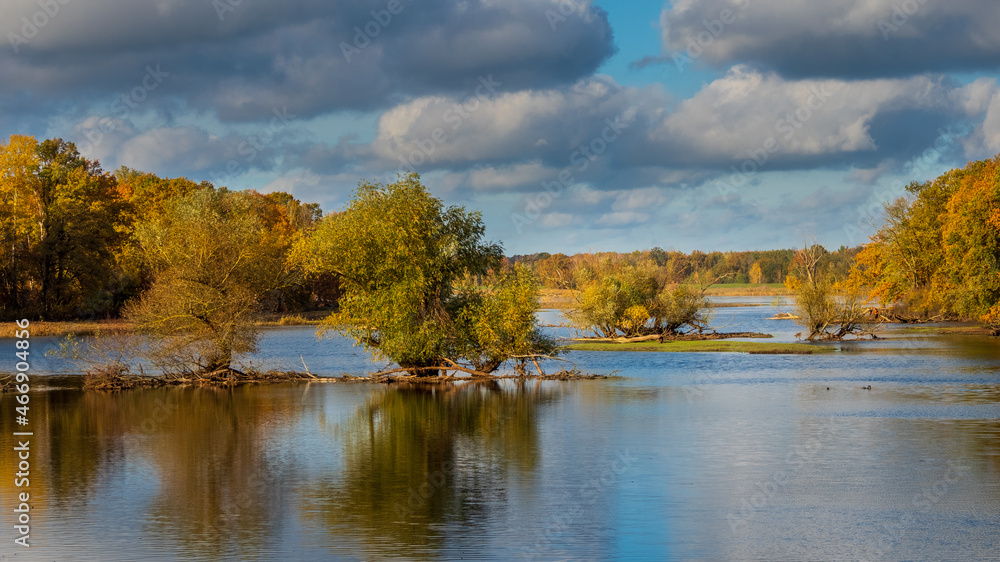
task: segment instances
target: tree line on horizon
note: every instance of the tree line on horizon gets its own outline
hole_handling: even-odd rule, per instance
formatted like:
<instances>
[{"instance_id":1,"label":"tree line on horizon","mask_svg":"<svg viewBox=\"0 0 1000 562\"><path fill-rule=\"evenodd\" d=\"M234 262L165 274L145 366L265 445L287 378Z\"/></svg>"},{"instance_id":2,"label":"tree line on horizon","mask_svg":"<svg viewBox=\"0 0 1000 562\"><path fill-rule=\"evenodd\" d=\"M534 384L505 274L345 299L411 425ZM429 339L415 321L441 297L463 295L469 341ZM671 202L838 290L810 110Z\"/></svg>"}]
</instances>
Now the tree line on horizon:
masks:
<instances>
[{"instance_id":1,"label":"tree line on horizon","mask_svg":"<svg viewBox=\"0 0 1000 562\"><path fill-rule=\"evenodd\" d=\"M877 302L896 319L971 319L1000 330L1000 157L951 171L932 181L911 184L908 196L886 205L884 224L865 246L828 251L814 242L799 250L691 253L655 249L628 253L538 254L505 258L501 244L486 241L480 213L442 204L412 172L387 185L362 181L344 210L324 216L316 203L302 203L286 192L237 191L183 178L169 179L124 167L110 174L63 140L14 135L0 147L0 318L63 319L126 317L142 334L155 335L155 353L176 363L206 370L228 370L235 356L256 349L255 315L266 311L293 312L324 305L333 311L326 324L415 376L457 370L486 375L513 359L520 373L537 357L552 356L557 347L537 329L538 288L577 289L578 305L570 316L603 336L666 334L709 328L704 289L714 283L782 283L795 293L809 339L826 339L867 332L867 305Z\"/></svg>"},{"instance_id":2,"label":"tree line on horizon","mask_svg":"<svg viewBox=\"0 0 1000 562\"><path fill-rule=\"evenodd\" d=\"M631 266L642 264L655 268L663 284L705 286L717 283L738 284L783 284L795 270L795 259L800 249L786 249L758 251L720 251L704 252L697 250L687 253L656 247L652 249L629 252L599 252L568 255L560 253L552 254L546 252L511 256L511 261L531 267L545 288L558 289L581 289L588 277L587 272L615 263ZM814 245L814 249L821 257L823 268L835 276L846 277L850 272L856 256L863 247L848 248L843 246L834 251L829 251L819 245Z\"/></svg>"}]
</instances>

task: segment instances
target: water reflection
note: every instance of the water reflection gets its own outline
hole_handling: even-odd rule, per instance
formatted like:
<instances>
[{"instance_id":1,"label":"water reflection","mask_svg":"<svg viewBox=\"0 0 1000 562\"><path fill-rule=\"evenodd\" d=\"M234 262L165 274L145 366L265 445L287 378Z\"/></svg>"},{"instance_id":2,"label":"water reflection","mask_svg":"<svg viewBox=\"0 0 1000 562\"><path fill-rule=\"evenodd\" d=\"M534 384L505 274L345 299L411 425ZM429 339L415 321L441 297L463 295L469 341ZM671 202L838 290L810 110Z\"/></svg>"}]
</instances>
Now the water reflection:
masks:
<instances>
[{"instance_id":1,"label":"water reflection","mask_svg":"<svg viewBox=\"0 0 1000 562\"><path fill-rule=\"evenodd\" d=\"M343 427L336 428L343 439L344 467L338 478L324 480L302 490L307 515L339 541L352 536L374 551L417 557L428 556L442 549L446 537L441 526L446 523L469 529L485 528L493 507L507 503L507 482L514 472L518 479L530 479L539 461L537 418L540 407L557 399L558 391L539 382L504 383L493 381L453 385L402 385L377 391Z\"/></svg>"},{"instance_id":2,"label":"water reflection","mask_svg":"<svg viewBox=\"0 0 1000 562\"><path fill-rule=\"evenodd\" d=\"M79 391L79 378L35 377L31 408L32 548L27 559L118 560L191 559L315 560L336 557L607 559L885 559L991 558L1000 545L1000 347L994 339L927 335L909 338L890 334L884 341L834 345L844 351L811 357L729 354L644 354L573 352L569 356L588 372L620 371L621 377L598 381L473 383L456 386L397 386L345 383L261 386L229 390L182 388L150 389L114 394ZM304 360L315 372L360 374L372 368L364 354L343 341L316 342L310 327L268 331L258 361L286 365ZM11 514L16 457L0 454L0 509ZM0 447L16 446L13 395L0 395ZM768 308L728 309L754 323Z\"/></svg>"},{"instance_id":3,"label":"water reflection","mask_svg":"<svg viewBox=\"0 0 1000 562\"><path fill-rule=\"evenodd\" d=\"M278 514L286 511L288 498L280 484L288 475L288 466L269 452L272 422L279 419L282 424L294 423L301 411L293 402L293 394L289 392L267 395L256 389L192 389L182 389L152 402L162 410L161 423L154 417L145 418L138 430L155 433L156 439L145 448L159 477L159 493L152 499L145 532L152 535L164 534L168 540L186 543L185 549L214 556L261 552L271 537L280 534L284 521Z\"/></svg>"}]
</instances>

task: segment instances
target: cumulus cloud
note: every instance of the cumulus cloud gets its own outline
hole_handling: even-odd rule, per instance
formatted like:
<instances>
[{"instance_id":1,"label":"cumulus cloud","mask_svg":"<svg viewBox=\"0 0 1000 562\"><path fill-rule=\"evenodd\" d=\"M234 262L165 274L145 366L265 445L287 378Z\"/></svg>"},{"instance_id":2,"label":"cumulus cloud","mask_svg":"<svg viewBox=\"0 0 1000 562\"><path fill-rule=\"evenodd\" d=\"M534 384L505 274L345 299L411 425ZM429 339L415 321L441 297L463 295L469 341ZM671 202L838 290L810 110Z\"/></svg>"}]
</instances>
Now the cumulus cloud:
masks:
<instances>
[{"instance_id":1,"label":"cumulus cloud","mask_svg":"<svg viewBox=\"0 0 1000 562\"><path fill-rule=\"evenodd\" d=\"M549 89L506 91L504 83L495 76L491 92L479 86L479 95L419 98L386 111L380 119L376 138L372 146L375 153L386 161L418 168L425 165L462 166L478 163L507 163L529 157L555 167L571 166L575 160L590 158L577 150L596 142L602 154L624 134L624 130L632 125L643 108L666 104L666 96L658 89L638 90L622 87L608 77L589 78L570 86Z\"/></svg>"},{"instance_id":2,"label":"cumulus cloud","mask_svg":"<svg viewBox=\"0 0 1000 562\"><path fill-rule=\"evenodd\" d=\"M486 192L490 186L515 190L517 185L538 184L566 170L574 182L585 181L600 184L610 175L636 186L684 182L707 170L724 170L747 159L757 159L757 167L779 169L852 164L874 168L889 159L904 160L933 141L948 123L981 121L993 106L997 88L993 80L982 80L963 86L939 75L867 80L788 79L741 65L708 84L690 98L676 103L660 89L623 87L608 77L597 77L559 88L496 93L487 97L421 97L392 108L382 115L374 141L366 149L371 157L389 165L419 169L476 169L480 180L466 182L465 186ZM989 124L984 127L984 143L988 143L993 130Z\"/></svg>"},{"instance_id":3,"label":"cumulus cloud","mask_svg":"<svg viewBox=\"0 0 1000 562\"><path fill-rule=\"evenodd\" d=\"M0 7L0 31L14 43L12 48L0 50L1 96L29 90L41 98L58 98L68 90L99 100L135 87L146 65L159 65L169 76L159 103L169 96L178 97L195 109L214 113L224 121L253 121L267 118L275 107L306 117L343 109L378 109L409 96L462 91L475 86L481 73L500 75L509 89L549 87L586 77L614 52L613 36L605 13L588 2L579 2L576 12L553 28L544 14L558 3L529 0L490 1L486 0L413 2L409 0L292 0L285 2L207 2L203 0L159 0L153 4L115 0L69 2L41 26L26 25L40 9L35 0L9 0Z\"/></svg>"},{"instance_id":4,"label":"cumulus cloud","mask_svg":"<svg viewBox=\"0 0 1000 562\"><path fill-rule=\"evenodd\" d=\"M664 47L668 60L679 54L695 61L724 68L743 63L752 63L773 69L787 77L826 77L865 78L912 75L928 72L992 69L1000 62L1000 36L995 31L995 23L1000 17L1000 4L992 0L965 0L961 2L937 2L926 0L827 0L820 2L789 2L785 0L676 0L663 9L661 20Z\"/></svg>"}]
</instances>

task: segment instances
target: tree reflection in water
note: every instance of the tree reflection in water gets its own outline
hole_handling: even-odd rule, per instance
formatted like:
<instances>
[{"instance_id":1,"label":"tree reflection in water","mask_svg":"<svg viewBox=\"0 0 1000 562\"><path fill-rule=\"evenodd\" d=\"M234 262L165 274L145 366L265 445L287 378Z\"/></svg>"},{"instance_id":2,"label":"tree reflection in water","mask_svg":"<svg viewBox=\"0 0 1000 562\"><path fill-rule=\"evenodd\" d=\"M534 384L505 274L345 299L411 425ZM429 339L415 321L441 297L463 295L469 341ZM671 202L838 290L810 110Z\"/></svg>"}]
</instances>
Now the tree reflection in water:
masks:
<instances>
[{"instance_id":1,"label":"tree reflection in water","mask_svg":"<svg viewBox=\"0 0 1000 562\"><path fill-rule=\"evenodd\" d=\"M553 402L560 394L558 385L547 385L539 381L511 383L488 381L443 385L397 385L374 394L343 429L344 470L340 478L320 483L303 493L311 523L335 535L335 543L354 536L363 543L358 548L372 547L403 556L419 556L437 553L445 538L442 527L448 523L471 529L487 525L493 509L503 509L511 487L529 483L540 459L537 419L541 405Z\"/></svg>"}]
</instances>

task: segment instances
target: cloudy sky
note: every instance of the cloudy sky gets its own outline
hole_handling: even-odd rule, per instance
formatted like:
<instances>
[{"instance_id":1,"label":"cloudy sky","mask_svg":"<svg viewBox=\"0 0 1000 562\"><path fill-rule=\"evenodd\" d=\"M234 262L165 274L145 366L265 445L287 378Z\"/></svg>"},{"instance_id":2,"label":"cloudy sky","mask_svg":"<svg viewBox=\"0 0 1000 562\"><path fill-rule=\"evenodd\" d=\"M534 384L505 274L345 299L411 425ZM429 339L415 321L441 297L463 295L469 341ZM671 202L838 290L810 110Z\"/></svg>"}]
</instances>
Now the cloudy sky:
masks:
<instances>
[{"instance_id":1,"label":"cloudy sky","mask_svg":"<svg viewBox=\"0 0 1000 562\"><path fill-rule=\"evenodd\" d=\"M123 166L239 188L286 191L335 211L362 177L383 182L410 168L443 200L484 212L490 238L502 240L509 254L644 249L735 250L795 247L806 235L831 248L865 242L883 202L902 195L904 185L1000 152L999 3L994 0L673 0L462 0L5 0L0 6L0 77L0 137L19 133L68 139L109 170Z\"/></svg>"}]
</instances>

